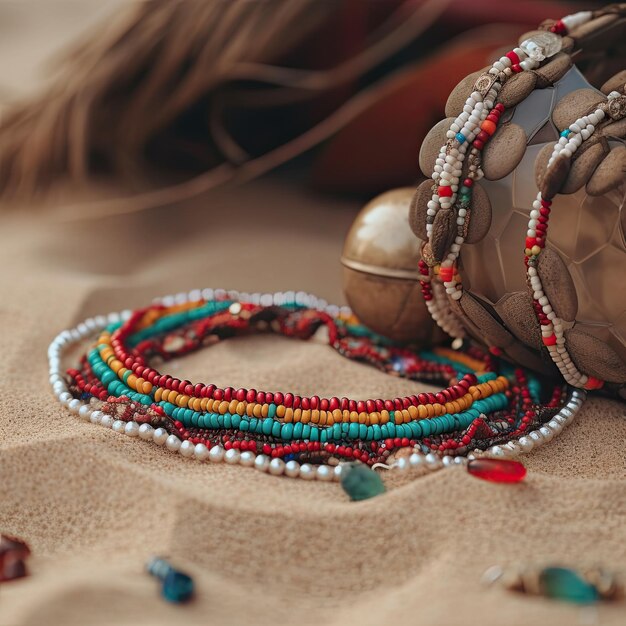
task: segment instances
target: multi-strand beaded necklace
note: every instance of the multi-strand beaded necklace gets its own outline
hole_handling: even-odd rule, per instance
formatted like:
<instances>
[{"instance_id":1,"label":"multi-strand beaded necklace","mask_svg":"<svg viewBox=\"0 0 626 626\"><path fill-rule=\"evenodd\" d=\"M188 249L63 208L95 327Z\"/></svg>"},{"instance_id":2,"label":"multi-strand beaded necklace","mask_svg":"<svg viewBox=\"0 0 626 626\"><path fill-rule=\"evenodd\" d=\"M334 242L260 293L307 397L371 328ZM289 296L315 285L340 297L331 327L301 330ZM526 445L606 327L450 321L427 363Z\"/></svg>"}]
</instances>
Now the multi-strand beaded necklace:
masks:
<instances>
[{"instance_id":1,"label":"multi-strand beaded necklace","mask_svg":"<svg viewBox=\"0 0 626 626\"><path fill-rule=\"evenodd\" d=\"M339 479L344 461L360 461L371 466L377 463L391 463L401 469L418 468L430 469L465 461L466 455L506 457L529 451L559 433L579 409L583 396L558 384L548 387L532 374L515 368L472 346L459 351L443 348L419 352L394 344L362 327L348 309L332 306L309 295L289 293L253 295L207 290L165 299L142 310L86 320L75 329L62 332L50 345L50 381L60 402L82 418L133 437L154 441L185 457L242 464L275 474L324 480ZM306 340L325 328L330 346L346 357L368 363L388 373L410 379L445 383L443 391L388 399L355 400L336 397L327 398L194 383L158 372L151 362L171 359L232 336L268 332ZM77 365L63 376L60 362L62 349L87 337L94 338Z\"/></svg>"},{"instance_id":2,"label":"multi-strand beaded necklace","mask_svg":"<svg viewBox=\"0 0 626 626\"><path fill-rule=\"evenodd\" d=\"M497 101L499 91L509 78L521 72L533 70L561 50L563 36L596 17L593 11L582 11L545 26L545 31L534 34L492 64L491 68L477 79L460 115L455 119L447 133L447 141L441 148L432 173L433 192L426 211L426 241L422 249L422 259L419 264L420 283L427 307L433 319L446 333L456 338L464 337L465 331L459 318L454 314L452 303L462 297L463 291L458 264L459 253L466 237L471 215L472 186L483 176L481 168L481 151L496 132L505 107ZM604 385L603 381L579 371L567 350L563 324L552 307L544 291L537 269L538 258L545 246L552 200L562 187L569 172L572 156L593 134L597 126L604 120L614 121L626 117L626 94L615 91L608 95L607 101L577 120L562 132L549 161L541 190L533 204L524 246L524 261L536 316L541 326L542 340L551 358L567 383L579 388L596 389ZM489 346L494 353L499 353L499 346Z\"/></svg>"},{"instance_id":3,"label":"multi-strand beaded necklace","mask_svg":"<svg viewBox=\"0 0 626 626\"><path fill-rule=\"evenodd\" d=\"M584 400L585 391L547 383L533 374L499 360L497 346L486 352L467 344L456 350L441 347L425 352L392 343L362 327L347 308L337 308L304 293L255 294L206 290L165 298L147 308L88 319L74 329L61 332L49 347L50 382L60 402L84 419L126 435L151 441L185 457L249 466L272 474L328 481L340 479L346 461L360 461L366 465L388 464L401 471L410 469L426 471L464 463L479 456L508 458L531 450L556 436L573 418ZM457 263L470 220L472 187L482 176L480 153L496 130L505 106L497 102L499 89L513 74L534 69L561 49L561 35L593 18L593 12L581 12L553 23L545 32L535 34L499 59L477 81L461 113L450 128L433 169L433 193L426 212L427 239L419 266L423 296L434 321L460 343L465 333L450 304L463 296ZM306 340L325 327L330 345L341 354L397 376L447 385L442 391L388 399L357 400L218 387L175 378L154 369L155 359L166 361L227 338L257 332L271 332ZM537 259L545 244L551 202L564 177L551 175L532 207L526 240L525 263L545 346L567 382L578 388L597 388L602 382L579 373L566 350L562 324L550 306L536 270ZM617 120L626 115L626 96L614 91L608 101L564 130L548 165L548 172L568 170L564 165L606 116ZM94 339L76 367L63 374L60 353L71 344L83 342L88 336Z\"/></svg>"}]
</instances>

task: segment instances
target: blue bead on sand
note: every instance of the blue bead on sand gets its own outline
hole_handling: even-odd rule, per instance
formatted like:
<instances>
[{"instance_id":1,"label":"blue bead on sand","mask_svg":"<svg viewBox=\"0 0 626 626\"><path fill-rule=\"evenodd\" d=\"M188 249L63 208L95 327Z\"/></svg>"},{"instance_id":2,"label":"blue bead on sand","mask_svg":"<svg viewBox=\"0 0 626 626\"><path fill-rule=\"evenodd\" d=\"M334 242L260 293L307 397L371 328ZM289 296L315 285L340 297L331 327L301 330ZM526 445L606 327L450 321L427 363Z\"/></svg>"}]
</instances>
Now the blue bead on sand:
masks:
<instances>
[{"instance_id":1,"label":"blue bead on sand","mask_svg":"<svg viewBox=\"0 0 626 626\"><path fill-rule=\"evenodd\" d=\"M182 603L188 601L194 595L194 586L193 579L185 573L177 570L169 563L166 560L159 557L155 557L147 563L146 568L151 575L157 578L162 582L161 595L168 601L174 603Z\"/></svg>"},{"instance_id":2,"label":"blue bead on sand","mask_svg":"<svg viewBox=\"0 0 626 626\"><path fill-rule=\"evenodd\" d=\"M348 464L344 464L341 476L341 484L343 488L353 501L358 501L368 499L384 493L386 490L383 482L377 473L366 465L361 463L352 463Z\"/></svg>"},{"instance_id":3,"label":"blue bead on sand","mask_svg":"<svg viewBox=\"0 0 626 626\"><path fill-rule=\"evenodd\" d=\"M579 604L587 604L596 602L600 598L596 588L580 576L576 571L563 567L547 567L540 573L540 583L544 594L549 597Z\"/></svg>"}]
</instances>

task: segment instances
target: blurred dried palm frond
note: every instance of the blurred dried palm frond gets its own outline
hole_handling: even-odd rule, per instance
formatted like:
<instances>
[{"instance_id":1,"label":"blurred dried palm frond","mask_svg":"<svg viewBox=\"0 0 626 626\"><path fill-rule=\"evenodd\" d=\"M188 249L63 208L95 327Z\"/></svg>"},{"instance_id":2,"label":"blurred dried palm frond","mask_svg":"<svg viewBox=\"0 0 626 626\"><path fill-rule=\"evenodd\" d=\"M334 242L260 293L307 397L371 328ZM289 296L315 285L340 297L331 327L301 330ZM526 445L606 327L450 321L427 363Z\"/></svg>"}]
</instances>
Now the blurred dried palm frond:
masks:
<instances>
[{"instance_id":1,"label":"blurred dried palm frond","mask_svg":"<svg viewBox=\"0 0 626 626\"><path fill-rule=\"evenodd\" d=\"M334 188L341 187L341 179L368 192L405 180L424 132L439 115L444 93L468 72L461 62L468 59L479 66L489 47L499 46L512 30L505 28L486 37L482 28L472 37L468 30L492 21L520 25L535 24L549 12L559 16L565 7L557 3L500 3L489 0L387 0L383 2L358 0L215 0L155 0L128 5L69 51L52 83L37 97L14 108L0 122L0 196L27 196L48 190L59 180L78 182L109 176L142 193L115 207L116 211L137 210L195 195L228 181L247 179L267 171L325 141L353 122L358 123L317 171ZM397 115L384 150L402 144L397 159L370 159L377 146L367 146L367 130L372 129L374 139L386 135L374 104L387 97L384 117ZM372 163L366 175L342 175L352 149ZM391 84L401 68L414 74L400 79L398 84L413 84L412 89L395 90ZM441 47L458 34L465 33L447 53ZM410 141L403 140L407 128L413 128Z\"/></svg>"},{"instance_id":2,"label":"blurred dried palm frond","mask_svg":"<svg viewBox=\"0 0 626 626\"><path fill-rule=\"evenodd\" d=\"M446 3L435 0L406 7L402 2L392 2L373 13L391 18L373 33L372 42L357 54L328 42L330 68L299 69L284 63L290 52L305 47L306 39L322 26L332 29L331 21L353 20L354 48L362 48L361 36L372 9L354 2L321 2L317 0L221 1L217 2L160 0L132 5L72 49L53 84L38 97L8 113L0 123L0 190L6 194L30 194L62 176L79 181L94 172L134 175L142 170L147 156L167 157L162 162L172 166L172 154L178 158L177 166L207 169L229 162L233 171L267 148L263 128L251 142L251 154L227 128L227 107L237 105L247 112L234 123L246 132L254 124L252 110L282 107L307 100L353 81L423 30L441 11ZM201 104L206 127L185 129L185 116ZM302 129L293 128L275 129L275 141L288 141ZM202 139L194 143L194 133Z\"/></svg>"}]
</instances>

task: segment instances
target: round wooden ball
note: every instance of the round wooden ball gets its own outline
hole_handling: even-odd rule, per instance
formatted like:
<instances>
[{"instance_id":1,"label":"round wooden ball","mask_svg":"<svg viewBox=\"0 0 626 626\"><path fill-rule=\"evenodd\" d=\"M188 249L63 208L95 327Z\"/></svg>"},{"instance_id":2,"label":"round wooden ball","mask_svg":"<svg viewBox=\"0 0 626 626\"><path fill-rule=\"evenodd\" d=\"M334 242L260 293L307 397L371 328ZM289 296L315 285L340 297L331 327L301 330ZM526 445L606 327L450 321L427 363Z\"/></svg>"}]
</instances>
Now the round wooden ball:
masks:
<instances>
[{"instance_id":1,"label":"round wooden ball","mask_svg":"<svg viewBox=\"0 0 626 626\"><path fill-rule=\"evenodd\" d=\"M363 324L378 333L397 341L410 342L420 345L427 345L444 338L432 320L426 308L418 280L418 262L420 258L421 241L415 237L409 225L409 206L415 192L414 188L399 188L385 193L375 198L364 207L355 220L346 238L342 258L345 296L351 308Z\"/></svg>"}]
</instances>

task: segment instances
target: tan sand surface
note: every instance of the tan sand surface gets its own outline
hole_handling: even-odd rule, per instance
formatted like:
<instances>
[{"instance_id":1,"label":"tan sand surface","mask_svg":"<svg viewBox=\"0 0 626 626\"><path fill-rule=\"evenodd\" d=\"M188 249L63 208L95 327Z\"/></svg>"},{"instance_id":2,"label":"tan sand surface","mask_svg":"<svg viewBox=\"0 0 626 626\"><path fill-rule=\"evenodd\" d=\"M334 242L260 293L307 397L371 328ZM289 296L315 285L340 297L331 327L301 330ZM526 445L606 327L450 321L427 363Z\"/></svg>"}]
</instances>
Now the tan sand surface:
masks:
<instances>
[{"instance_id":1,"label":"tan sand surface","mask_svg":"<svg viewBox=\"0 0 626 626\"><path fill-rule=\"evenodd\" d=\"M488 565L516 562L601 563L607 567L626 569L626 422L623 404L603 399L590 399L575 423L556 440L526 458L530 476L522 486L501 486L473 479L462 470L447 471L401 483L391 478L389 494L363 503L350 503L338 485L280 479L243 468L189 462L160 448L80 421L57 405L48 386L46 348L56 332L96 313L142 305L154 296L208 286L253 290L303 289L334 301L341 301L339 258L342 241L359 204L303 192L272 179L176 206L123 216L63 223L55 212L0 214L0 522L0 529L27 538L33 549L30 578L0 587L0 625L271 624L565 625L590 624L625 625L625 604L586 609L483 587L479 578ZM425 386L402 381L343 359L325 345L265 337L232 340L169 365L188 378L238 386L366 397L413 393ZM187 607L172 607L159 599L154 580L141 571L145 560L155 553L168 555L197 578L198 600Z\"/></svg>"}]
</instances>

